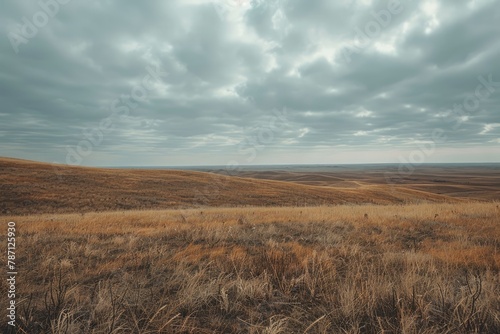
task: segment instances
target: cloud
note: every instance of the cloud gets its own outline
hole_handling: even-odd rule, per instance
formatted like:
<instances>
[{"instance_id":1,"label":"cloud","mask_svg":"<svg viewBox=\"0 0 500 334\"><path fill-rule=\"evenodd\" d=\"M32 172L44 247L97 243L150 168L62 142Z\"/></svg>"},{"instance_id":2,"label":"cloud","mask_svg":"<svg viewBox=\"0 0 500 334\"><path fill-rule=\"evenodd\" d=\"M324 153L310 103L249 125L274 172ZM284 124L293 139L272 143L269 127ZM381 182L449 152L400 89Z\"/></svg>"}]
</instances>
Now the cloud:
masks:
<instances>
[{"instance_id":1,"label":"cloud","mask_svg":"<svg viewBox=\"0 0 500 334\"><path fill-rule=\"evenodd\" d=\"M389 15L392 1L367 1L231 0L147 1L41 1L54 11L45 24L36 25L46 6L9 0L0 6L0 32L4 37L0 46L2 69L0 76L0 155L66 163L68 154L84 141L91 142L91 152L80 159L82 165L166 165L246 163L338 163L361 162L352 152L379 152L365 155L387 162L398 162L395 152L411 151L421 142L432 140L432 131L439 128L445 132L447 141L439 144L444 162L461 158L468 161L492 161L491 152L498 152L500 85L488 86L494 90L470 112L463 108L475 93L482 77L500 83L499 7L496 1L482 0L457 2L449 0L401 1L399 13ZM472 145L480 152L469 157L456 153ZM167 74L155 79L145 80L152 68ZM36 28L36 36L29 37L22 34L31 24ZM21 43L13 45L12 35L24 38ZM141 90L147 94L140 100L132 98ZM107 119L112 126L105 129L100 124ZM275 113L286 111L286 117L276 118Z\"/></svg>"}]
</instances>

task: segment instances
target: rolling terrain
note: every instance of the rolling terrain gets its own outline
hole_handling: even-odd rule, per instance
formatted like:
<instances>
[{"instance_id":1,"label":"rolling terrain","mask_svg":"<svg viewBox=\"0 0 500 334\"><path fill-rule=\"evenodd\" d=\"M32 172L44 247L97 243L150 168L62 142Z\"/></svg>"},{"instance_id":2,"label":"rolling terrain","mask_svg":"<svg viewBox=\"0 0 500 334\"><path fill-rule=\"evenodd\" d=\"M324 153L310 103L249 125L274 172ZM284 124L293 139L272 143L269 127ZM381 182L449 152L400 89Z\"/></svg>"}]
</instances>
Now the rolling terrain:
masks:
<instances>
[{"instance_id":1,"label":"rolling terrain","mask_svg":"<svg viewBox=\"0 0 500 334\"><path fill-rule=\"evenodd\" d=\"M263 171L251 168L237 172L237 176L250 178L278 180L308 185L339 188L358 188L370 185L395 185L406 188L444 195L456 198L465 198L473 200L500 200L500 165L496 164L474 165L426 165L417 167L410 173L400 172L397 165L371 165L366 168L358 166L344 166L333 168L317 167L291 171L286 169L280 170Z\"/></svg>"},{"instance_id":2,"label":"rolling terrain","mask_svg":"<svg viewBox=\"0 0 500 334\"><path fill-rule=\"evenodd\" d=\"M353 181L344 181L335 187L326 187L276 180L268 180L222 175L211 173L191 171L87 168L48 164L14 159L2 158L0 162L0 172L2 179L0 186L0 214L23 214L85 212L148 209L183 208L203 206L216 207L249 206L297 206L350 204L375 204L414 203L423 201L438 202L456 202L456 199L427 191L407 188L403 186ZM313 179L322 176L310 175L301 177Z\"/></svg>"},{"instance_id":3,"label":"rolling terrain","mask_svg":"<svg viewBox=\"0 0 500 334\"><path fill-rule=\"evenodd\" d=\"M349 334L404 333L441 334L500 333L500 207L495 171L470 177L463 171L440 171L432 168L394 184L383 183L384 171L300 172L281 171L241 172L236 177L196 171L86 168L61 166L22 160L2 158L0 162L0 218L4 227L15 225L16 301L16 331L10 331L5 322L0 323L0 331L7 333L54 334L190 333L219 334L341 333ZM7 310L8 298L0 298L0 309ZM5 278L0 284L4 292L10 288Z\"/></svg>"}]
</instances>

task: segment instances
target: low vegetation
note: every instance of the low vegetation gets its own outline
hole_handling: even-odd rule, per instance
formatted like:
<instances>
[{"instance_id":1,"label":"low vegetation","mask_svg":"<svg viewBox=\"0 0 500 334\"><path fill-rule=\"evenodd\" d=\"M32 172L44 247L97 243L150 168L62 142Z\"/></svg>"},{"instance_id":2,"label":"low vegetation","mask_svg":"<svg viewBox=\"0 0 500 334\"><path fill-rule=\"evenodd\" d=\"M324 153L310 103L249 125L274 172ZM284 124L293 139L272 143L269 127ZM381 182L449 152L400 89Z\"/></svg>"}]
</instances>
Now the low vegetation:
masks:
<instances>
[{"instance_id":1,"label":"low vegetation","mask_svg":"<svg viewBox=\"0 0 500 334\"><path fill-rule=\"evenodd\" d=\"M52 214L2 217L16 222L18 227L18 333L109 333L440 333L500 333L500 211L497 203L462 203L458 204L356 205L305 207L202 208L183 210L137 211L75 214Z\"/></svg>"},{"instance_id":2,"label":"low vegetation","mask_svg":"<svg viewBox=\"0 0 500 334\"><path fill-rule=\"evenodd\" d=\"M213 207L242 206L305 206L356 203L390 204L395 203L413 203L421 201L444 202L457 202L461 200L433 193L392 185L368 184L360 188L340 187L335 188L314 186L273 180L261 180L193 171L117 169L73 167L6 158L0 158L0 172L2 179L0 186L0 215L21 215L48 213L94 212L126 210L138 210L194 207L200 205Z\"/></svg>"}]
</instances>

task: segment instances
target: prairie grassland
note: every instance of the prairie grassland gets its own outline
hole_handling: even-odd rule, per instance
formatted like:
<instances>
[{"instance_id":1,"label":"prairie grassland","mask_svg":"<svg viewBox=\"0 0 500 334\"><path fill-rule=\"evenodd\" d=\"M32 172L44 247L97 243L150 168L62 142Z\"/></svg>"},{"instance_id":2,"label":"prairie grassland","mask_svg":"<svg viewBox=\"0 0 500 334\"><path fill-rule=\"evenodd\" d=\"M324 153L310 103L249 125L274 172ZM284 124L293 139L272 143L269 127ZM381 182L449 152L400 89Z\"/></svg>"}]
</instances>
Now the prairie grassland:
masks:
<instances>
[{"instance_id":1,"label":"prairie grassland","mask_svg":"<svg viewBox=\"0 0 500 334\"><path fill-rule=\"evenodd\" d=\"M288 207L206 208L185 210L141 211L3 217L17 223L18 289L18 333L270 333L500 333L500 211L497 203L462 203L458 204L372 205L350 205L294 208ZM6 307L3 297L1 309Z\"/></svg>"},{"instance_id":2,"label":"prairie grassland","mask_svg":"<svg viewBox=\"0 0 500 334\"><path fill-rule=\"evenodd\" d=\"M191 171L116 169L73 167L6 158L0 158L0 174L2 178L0 185L0 216L53 213L73 213L130 210L143 210L193 207L201 204L212 207L245 206L310 206L340 204L363 203L377 204L412 203L425 201L456 203L462 200L435 193L405 188L395 185L367 184L359 188L337 188L313 186L273 180L259 180L211 173Z\"/></svg>"}]
</instances>

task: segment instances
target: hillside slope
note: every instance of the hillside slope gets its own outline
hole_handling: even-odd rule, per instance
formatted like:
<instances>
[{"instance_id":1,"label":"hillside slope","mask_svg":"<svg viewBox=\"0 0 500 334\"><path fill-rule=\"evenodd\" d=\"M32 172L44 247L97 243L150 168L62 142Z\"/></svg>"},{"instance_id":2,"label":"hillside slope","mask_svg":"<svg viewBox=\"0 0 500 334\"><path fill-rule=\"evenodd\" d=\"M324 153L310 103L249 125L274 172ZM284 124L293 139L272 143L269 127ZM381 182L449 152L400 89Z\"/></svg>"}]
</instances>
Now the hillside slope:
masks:
<instances>
[{"instance_id":1,"label":"hillside slope","mask_svg":"<svg viewBox=\"0 0 500 334\"><path fill-rule=\"evenodd\" d=\"M203 206L289 206L374 203L378 204L405 203L425 201L438 202L452 202L457 200L444 196L421 191L385 185L369 185L359 188L329 188L298 184L289 182L243 178L193 171L114 169L75 167L57 165L7 158L0 158L0 214L21 214L108 211L115 210L175 208Z\"/></svg>"}]
</instances>

